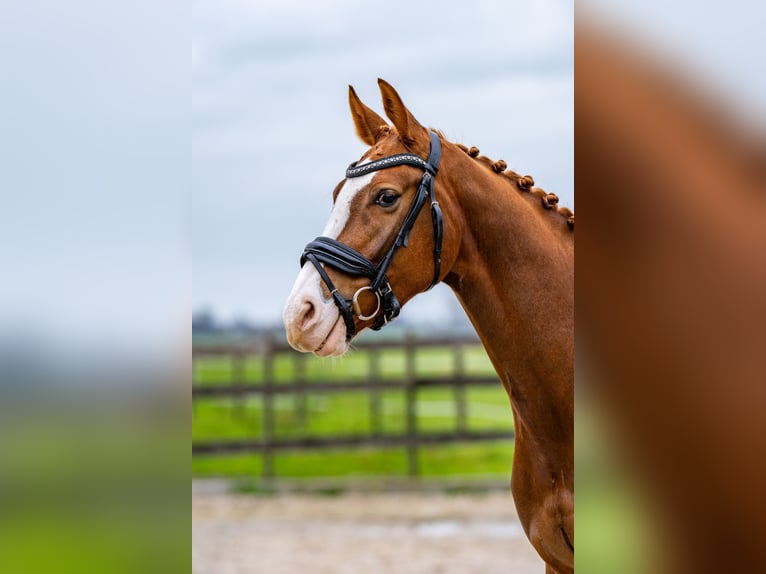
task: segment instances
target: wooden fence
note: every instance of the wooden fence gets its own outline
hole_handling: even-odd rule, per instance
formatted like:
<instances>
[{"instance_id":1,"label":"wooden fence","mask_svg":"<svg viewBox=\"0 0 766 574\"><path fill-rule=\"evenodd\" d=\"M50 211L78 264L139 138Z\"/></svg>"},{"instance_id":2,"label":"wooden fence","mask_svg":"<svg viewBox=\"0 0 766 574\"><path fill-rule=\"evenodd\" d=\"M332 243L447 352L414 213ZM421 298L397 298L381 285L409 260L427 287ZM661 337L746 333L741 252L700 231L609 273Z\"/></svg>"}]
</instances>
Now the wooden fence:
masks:
<instances>
[{"instance_id":1,"label":"wooden fence","mask_svg":"<svg viewBox=\"0 0 766 574\"><path fill-rule=\"evenodd\" d=\"M512 441L515 434L510 430L473 430L468 427L467 387L502 386L496 375L470 375L465 370L465 350L480 343L474 337L417 339L408 337L402 340L355 343L355 349L365 352L368 361L366 378L362 380L308 380L306 374L306 355L292 351L286 344L269 341L247 344L193 347L193 362L212 358L230 360L231 383L210 385L194 382L192 395L195 402L215 397L229 397L236 400L253 395L262 397L262 428L259 438L192 442L192 455L252 452L261 454L263 479L274 478L274 454L280 451L311 449L378 447L402 447L406 448L408 474L413 477L419 474L418 451L423 445L487 441ZM287 438L275 436L275 396L292 394L299 418L306 416L305 399L306 395L340 393L349 391L366 393L371 428L368 434L321 436L306 436ZM454 428L445 432L421 432L417 423L417 396L420 388L447 387L452 389L455 407ZM419 349L450 348L455 365L450 376L421 377L416 370L416 354ZM404 393L406 418L405 432L394 434L382 431L381 393L397 389ZM404 351L405 362L404 375L401 380L391 381L381 375L380 354L392 350ZM288 353L293 361L293 381L275 381L274 365L275 357ZM257 383L247 382L245 377L246 361L255 356L261 359L263 367L261 380Z\"/></svg>"}]
</instances>

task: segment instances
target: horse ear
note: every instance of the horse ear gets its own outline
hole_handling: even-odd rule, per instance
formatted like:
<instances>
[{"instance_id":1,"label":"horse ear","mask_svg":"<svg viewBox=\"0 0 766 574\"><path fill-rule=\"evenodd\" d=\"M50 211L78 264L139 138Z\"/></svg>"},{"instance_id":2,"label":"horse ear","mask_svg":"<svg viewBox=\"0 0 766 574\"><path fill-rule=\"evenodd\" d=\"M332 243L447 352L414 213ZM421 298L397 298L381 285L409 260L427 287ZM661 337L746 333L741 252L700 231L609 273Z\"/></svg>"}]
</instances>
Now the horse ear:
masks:
<instances>
[{"instance_id":1,"label":"horse ear","mask_svg":"<svg viewBox=\"0 0 766 574\"><path fill-rule=\"evenodd\" d=\"M357 134L362 141L370 146L374 145L377 134L382 126L388 126L387 122L375 112L364 104L360 99L351 85L349 85L349 104Z\"/></svg>"},{"instance_id":2,"label":"horse ear","mask_svg":"<svg viewBox=\"0 0 766 574\"><path fill-rule=\"evenodd\" d=\"M396 128L400 138L405 145L410 148L414 147L419 143L426 146L427 149L429 139L427 130L419 123L403 103L399 95L392 86L382 79L378 77L378 82L382 97L385 112Z\"/></svg>"}]
</instances>

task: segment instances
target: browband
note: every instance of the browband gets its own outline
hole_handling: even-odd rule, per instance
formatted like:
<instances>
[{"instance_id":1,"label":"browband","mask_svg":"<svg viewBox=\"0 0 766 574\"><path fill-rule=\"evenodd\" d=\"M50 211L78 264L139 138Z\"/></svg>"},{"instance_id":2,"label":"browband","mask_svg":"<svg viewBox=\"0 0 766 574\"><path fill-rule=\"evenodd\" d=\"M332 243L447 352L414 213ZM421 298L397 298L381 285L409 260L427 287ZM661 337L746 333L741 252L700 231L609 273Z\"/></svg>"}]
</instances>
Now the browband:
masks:
<instances>
[{"instance_id":1,"label":"browband","mask_svg":"<svg viewBox=\"0 0 766 574\"><path fill-rule=\"evenodd\" d=\"M407 153L402 153L383 158L358 166L356 162L350 164L346 171L346 177L351 178L358 177L385 168L408 164L421 168L435 175L438 164L436 168L432 167L428 162L416 155Z\"/></svg>"}]
</instances>

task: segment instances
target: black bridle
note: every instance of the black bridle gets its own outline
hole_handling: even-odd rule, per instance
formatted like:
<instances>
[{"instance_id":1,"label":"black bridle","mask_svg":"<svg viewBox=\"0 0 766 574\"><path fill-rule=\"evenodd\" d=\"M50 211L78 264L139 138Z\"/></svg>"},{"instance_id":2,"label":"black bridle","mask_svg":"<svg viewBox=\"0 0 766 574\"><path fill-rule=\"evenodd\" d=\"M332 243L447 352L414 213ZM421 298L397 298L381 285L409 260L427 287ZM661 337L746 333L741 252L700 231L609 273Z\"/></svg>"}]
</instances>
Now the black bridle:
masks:
<instances>
[{"instance_id":1,"label":"black bridle","mask_svg":"<svg viewBox=\"0 0 766 574\"><path fill-rule=\"evenodd\" d=\"M434 272L432 281L426 291L430 289L439 281L443 230L443 221L441 211L435 196L434 179L437 173L441 156L441 144L437 134L430 132L430 147L427 161L410 153L396 154L358 166L356 161L346 169L346 178L359 177L378 170L401 165L411 165L424 170L420 185L391 247L377 265L353 248L330 237L320 236L307 245L301 257L301 267L307 260L311 262L330 291L345 323L347 342L355 335L354 315L363 320L372 319L382 311L370 328L379 330L399 314L401 306L393 292L386 275L395 253L400 246L407 247L410 232L427 199L430 199L434 239ZM350 300L345 299L334 285L325 270L323 264L353 276L364 276L371 280L371 285L359 288ZM363 315L358 300L360 293L368 290L377 296L377 307L370 315Z\"/></svg>"}]
</instances>

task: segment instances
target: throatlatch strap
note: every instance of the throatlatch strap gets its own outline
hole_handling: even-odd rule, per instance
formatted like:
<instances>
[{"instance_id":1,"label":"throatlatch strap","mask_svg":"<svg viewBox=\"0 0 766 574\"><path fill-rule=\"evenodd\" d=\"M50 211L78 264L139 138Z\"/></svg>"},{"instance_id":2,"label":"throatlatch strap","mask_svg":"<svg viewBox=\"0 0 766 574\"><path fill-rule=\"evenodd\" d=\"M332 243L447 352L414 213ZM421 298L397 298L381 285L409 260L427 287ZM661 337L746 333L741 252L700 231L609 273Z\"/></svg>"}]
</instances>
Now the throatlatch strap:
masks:
<instances>
[{"instance_id":1,"label":"throatlatch strap","mask_svg":"<svg viewBox=\"0 0 766 574\"><path fill-rule=\"evenodd\" d=\"M440 207L436 199L435 190L435 177L440 164L441 154L441 145L437 134L430 132L431 140L431 144L429 152L428 162L433 168L432 175L426 179L426 173L420 185L427 184L431 205L432 222L434 234L434 273L431 284L426 290L430 290L433 286L439 282L440 274L441 258L443 235L443 219Z\"/></svg>"}]
</instances>

